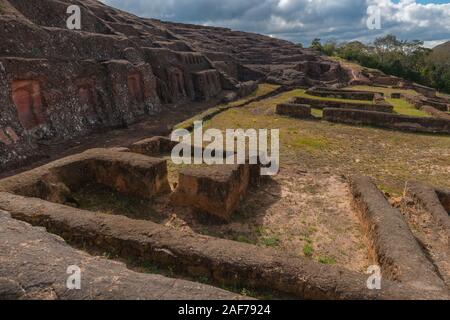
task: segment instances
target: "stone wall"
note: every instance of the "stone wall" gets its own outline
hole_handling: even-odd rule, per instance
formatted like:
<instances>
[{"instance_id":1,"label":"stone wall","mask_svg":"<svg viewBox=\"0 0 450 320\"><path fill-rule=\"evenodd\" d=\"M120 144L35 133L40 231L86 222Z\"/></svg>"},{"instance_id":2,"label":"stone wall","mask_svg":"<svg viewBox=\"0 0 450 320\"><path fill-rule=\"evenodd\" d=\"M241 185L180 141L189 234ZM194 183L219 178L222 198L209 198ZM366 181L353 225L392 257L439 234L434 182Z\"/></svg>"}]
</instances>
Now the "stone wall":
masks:
<instances>
[{"instance_id":1,"label":"stone wall","mask_svg":"<svg viewBox=\"0 0 450 320\"><path fill-rule=\"evenodd\" d=\"M431 106L443 112L450 111L450 104L448 100L444 98L435 97L433 98L429 98L422 95L416 95L402 94L402 98L403 98L413 105L418 109L419 109L426 105Z\"/></svg>"},{"instance_id":2,"label":"stone wall","mask_svg":"<svg viewBox=\"0 0 450 320\"><path fill-rule=\"evenodd\" d=\"M424 106L421 108L419 108L423 111L427 113L436 118L446 119L450 121L450 114L447 113L439 110L431 106Z\"/></svg>"},{"instance_id":3,"label":"stone wall","mask_svg":"<svg viewBox=\"0 0 450 320\"><path fill-rule=\"evenodd\" d=\"M393 106L389 104L385 103L354 103L337 101L317 99L307 98L302 97L299 97L292 99L291 103L304 104L309 105L314 108L320 109L329 108L345 108L352 109L373 111L386 112L393 112Z\"/></svg>"},{"instance_id":4,"label":"stone wall","mask_svg":"<svg viewBox=\"0 0 450 320\"><path fill-rule=\"evenodd\" d=\"M287 103L283 103L285 104L281 104L277 105L276 109L276 113L280 115L284 115L296 118L303 119L308 119L312 118L311 109L312 108L308 105L299 104Z\"/></svg>"},{"instance_id":5,"label":"stone wall","mask_svg":"<svg viewBox=\"0 0 450 320\"><path fill-rule=\"evenodd\" d=\"M402 82L402 79L392 76L378 76L371 79L373 83L373 84L377 85L386 86L395 86L399 85L400 82Z\"/></svg>"},{"instance_id":6,"label":"stone wall","mask_svg":"<svg viewBox=\"0 0 450 320\"><path fill-rule=\"evenodd\" d=\"M417 84L413 84L411 87L411 89L412 89L428 98L432 98L436 97L437 90L433 88L432 88Z\"/></svg>"},{"instance_id":7,"label":"stone wall","mask_svg":"<svg viewBox=\"0 0 450 320\"><path fill-rule=\"evenodd\" d=\"M383 279L382 290L368 290L366 284L368 276L339 267L320 264L300 256L286 254L280 250L206 236L157 224L150 221L135 220L122 216L90 212L33 198L26 198L0 191L0 209L8 211L13 218L40 226L45 226L49 232L62 236L67 241L103 252L115 251L121 259L137 259L192 278L206 278L214 284L231 287L242 287L275 293L281 296L302 299L351 299L373 300L380 299L449 299L448 292L435 291L433 287L426 287L419 290L411 285ZM124 290L119 297L126 296Z\"/></svg>"},{"instance_id":8,"label":"stone wall","mask_svg":"<svg viewBox=\"0 0 450 320\"><path fill-rule=\"evenodd\" d=\"M377 94L383 96L383 93L379 93L363 91L346 90L326 88L314 87L306 91L307 94L320 97L329 98L347 99L354 100L365 100L370 101L374 100Z\"/></svg>"},{"instance_id":9,"label":"stone wall","mask_svg":"<svg viewBox=\"0 0 450 320\"><path fill-rule=\"evenodd\" d=\"M32 227L30 224L13 219L9 213L0 210L0 262L0 300L129 300L179 300L206 300L213 299L238 300L247 298L213 287L189 281L167 278L160 275L140 273L129 270L125 264L101 257L96 257L70 247L62 238L51 234L41 227ZM80 290L68 290L66 285L67 277L67 268L72 265L80 266L82 270L82 285ZM30 260L34 265L39 267L30 267Z\"/></svg>"},{"instance_id":10,"label":"stone wall","mask_svg":"<svg viewBox=\"0 0 450 320\"><path fill-rule=\"evenodd\" d=\"M359 125L368 125L393 129L416 132L422 132L437 133L450 134L450 120L431 118L406 116L388 113L349 109L325 108L323 114L323 119L327 121Z\"/></svg>"}]
</instances>

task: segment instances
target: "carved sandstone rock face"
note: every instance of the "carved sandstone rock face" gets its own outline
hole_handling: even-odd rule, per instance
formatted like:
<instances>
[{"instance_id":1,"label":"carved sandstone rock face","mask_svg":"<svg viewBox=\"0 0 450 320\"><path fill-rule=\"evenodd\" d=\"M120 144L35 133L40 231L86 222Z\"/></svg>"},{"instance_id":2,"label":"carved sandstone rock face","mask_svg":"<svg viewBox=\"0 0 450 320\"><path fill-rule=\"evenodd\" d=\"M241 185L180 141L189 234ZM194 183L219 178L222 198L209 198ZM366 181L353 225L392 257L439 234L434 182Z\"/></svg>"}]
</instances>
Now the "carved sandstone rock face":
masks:
<instances>
[{"instance_id":1,"label":"carved sandstone rock face","mask_svg":"<svg viewBox=\"0 0 450 320\"><path fill-rule=\"evenodd\" d=\"M341 71L338 63L328 61L315 52L311 52L289 42L260 35L219 28L187 25L140 18L107 6L96 0L84 0L81 6L82 29L74 31L66 28L67 6L75 4L68 0L44 0L38 1L0 0L0 90L1 129L12 127L19 139L12 138L5 130L0 140L3 148L8 145L8 152L0 152L0 170L21 166L47 152L44 146L71 140L88 135L95 131L131 124L163 114L168 104L187 104L206 100L243 97L254 92L254 81L264 81L287 85L320 85L344 82L346 73ZM253 84L245 85L250 80Z\"/></svg>"},{"instance_id":2,"label":"carved sandstone rock face","mask_svg":"<svg viewBox=\"0 0 450 320\"><path fill-rule=\"evenodd\" d=\"M133 73L135 74L130 74L128 77L128 88L130 96L139 102L143 102L144 100L144 96L142 87L142 82L141 75L138 73Z\"/></svg>"},{"instance_id":3,"label":"carved sandstone rock face","mask_svg":"<svg viewBox=\"0 0 450 320\"><path fill-rule=\"evenodd\" d=\"M19 119L22 125L26 129L32 129L40 125L45 123L45 119L42 101L40 85L38 81L34 80L20 80L12 82L12 98L17 110Z\"/></svg>"}]
</instances>

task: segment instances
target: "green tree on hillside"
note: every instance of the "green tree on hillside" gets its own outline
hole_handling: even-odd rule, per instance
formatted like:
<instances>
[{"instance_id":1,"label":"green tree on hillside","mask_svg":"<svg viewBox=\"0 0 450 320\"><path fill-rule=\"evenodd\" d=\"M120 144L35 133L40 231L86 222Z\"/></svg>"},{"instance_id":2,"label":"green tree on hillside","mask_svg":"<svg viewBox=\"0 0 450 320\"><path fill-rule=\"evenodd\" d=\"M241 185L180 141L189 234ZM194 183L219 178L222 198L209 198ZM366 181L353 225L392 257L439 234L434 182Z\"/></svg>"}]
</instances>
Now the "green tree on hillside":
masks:
<instances>
[{"instance_id":1,"label":"green tree on hillside","mask_svg":"<svg viewBox=\"0 0 450 320\"><path fill-rule=\"evenodd\" d=\"M423 41L417 40L407 41L401 40L393 35L387 35L376 39L373 43L367 45L358 41L338 44L334 42L329 42L322 44L320 39L316 39L312 42L311 47L329 56L337 56L351 61L355 61L366 67L378 69L388 74L397 76L429 86L431 86L443 91L450 92L450 62L444 63L437 63L428 58L432 52L431 50L423 47Z\"/></svg>"}]
</instances>

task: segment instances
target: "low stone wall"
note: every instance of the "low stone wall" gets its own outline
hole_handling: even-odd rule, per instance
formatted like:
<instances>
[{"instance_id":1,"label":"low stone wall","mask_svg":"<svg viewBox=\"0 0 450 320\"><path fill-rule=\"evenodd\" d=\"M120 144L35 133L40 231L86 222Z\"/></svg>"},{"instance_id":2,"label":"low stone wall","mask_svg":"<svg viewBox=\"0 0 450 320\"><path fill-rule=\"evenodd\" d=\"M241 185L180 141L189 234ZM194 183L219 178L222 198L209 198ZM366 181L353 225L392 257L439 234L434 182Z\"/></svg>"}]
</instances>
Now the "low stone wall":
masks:
<instances>
[{"instance_id":1,"label":"low stone wall","mask_svg":"<svg viewBox=\"0 0 450 320\"><path fill-rule=\"evenodd\" d=\"M381 192L369 177L363 177L360 176L351 178L351 189L354 200L354 204L361 214L362 221L366 228L374 251L377 259L382 268L384 275L388 275L390 279L405 282L421 291L424 288L438 292L446 292L447 288L445 284L435 271L433 264L428 260L409 228L401 213L398 209L392 207Z\"/></svg>"},{"instance_id":2,"label":"low stone wall","mask_svg":"<svg viewBox=\"0 0 450 320\"><path fill-rule=\"evenodd\" d=\"M437 90L433 88L432 88L417 84L413 84L411 87L412 89L428 98L432 98L436 97Z\"/></svg>"},{"instance_id":3,"label":"low stone wall","mask_svg":"<svg viewBox=\"0 0 450 320\"><path fill-rule=\"evenodd\" d=\"M312 108L308 105L302 104L285 103L277 105L276 109L276 113L279 115L283 115L301 119L308 119L312 118L311 109Z\"/></svg>"},{"instance_id":4,"label":"low stone wall","mask_svg":"<svg viewBox=\"0 0 450 320\"><path fill-rule=\"evenodd\" d=\"M405 194L414 200L432 215L437 224L443 226L447 231L450 238L450 219L449 215L450 207L450 190L448 194L442 191L438 191L434 188L428 185L418 182L410 181L406 183Z\"/></svg>"},{"instance_id":5,"label":"low stone wall","mask_svg":"<svg viewBox=\"0 0 450 320\"><path fill-rule=\"evenodd\" d=\"M8 212L0 211L0 277L0 300L109 300L208 300L212 299L235 300L248 299L236 294L210 286L183 280L168 278L160 275L148 274L134 272L126 268L125 264L98 257L92 256L72 248L59 237L46 232L43 228L32 226L24 222L13 219ZM81 268L81 290L68 290L66 286L68 266L76 265Z\"/></svg>"},{"instance_id":6,"label":"low stone wall","mask_svg":"<svg viewBox=\"0 0 450 320\"><path fill-rule=\"evenodd\" d=\"M450 299L448 293L442 293L426 287L420 289L407 285L383 279L382 290L367 290L367 275L354 272L335 266L321 265L300 257L286 254L278 250L201 235L186 231L181 231L159 225L152 222L133 220L126 217L89 212L33 198L28 198L0 192L0 209L9 211L14 218L45 227L50 231L61 236L67 241L106 252L114 252L123 259L132 258L138 261L152 263L163 268L170 268L175 272L193 277L206 277L213 283L229 286L241 286L249 289L264 290L294 298L307 299Z\"/></svg>"},{"instance_id":7,"label":"low stone wall","mask_svg":"<svg viewBox=\"0 0 450 320\"><path fill-rule=\"evenodd\" d=\"M423 102L425 105L429 105L441 111L445 112L450 110L449 108L449 104L439 100L428 98L427 98L423 100Z\"/></svg>"},{"instance_id":8,"label":"low stone wall","mask_svg":"<svg viewBox=\"0 0 450 320\"><path fill-rule=\"evenodd\" d=\"M443 119L415 117L379 112L349 109L325 108L323 114L323 119L327 121L334 122L358 125L368 125L392 129L415 132L439 133L450 134L450 121Z\"/></svg>"},{"instance_id":9,"label":"low stone wall","mask_svg":"<svg viewBox=\"0 0 450 320\"><path fill-rule=\"evenodd\" d=\"M376 94L383 96L383 93L378 93L366 91L344 90L340 89L322 88L313 87L305 92L310 95L328 98L350 99L351 100L365 100L370 101L374 100Z\"/></svg>"},{"instance_id":10,"label":"low stone wall","mask_svg":"<svg viewBox=\"0 0 450 320\"><path fill-rule=\"evenodd\" d=\"M156 195L169 192L170 188L167 177L167 165L165 160L153 158L138 154L127 152L123 149L92 149L82 153L55 161L41 167L4 179L0 181L0 190L30 197L38 197L43 199L60 203L65 203L66 199L70 197L71 192L91 181L105 185L125 194L129 194L145 198L152 198Z\"/></svg>"},{"instance_id":11,"label":"low stone wall","mask_svg":"<svg viewBox=\"0 0 450 320\"><path fill-rule=\"evenodd\" d=\"M400 82L402 82L402 79L394 76L378 76L371 79L373 83L373 84L383 86L395 86L399 85Z\"/></svg>"},{"instance_id":12,"label":"low stone wall","mask_svg":"<svg viewBox=\"0 0 450 320\"><path fill-rule=\"evenodd\" d=\"M389 104L377 104L369 103L365 104L359 103L352 103L336 101L324 100L307 98L301 97L296 98L292 99L291 103L298 104L304 104L309 105L313 108L321 109L330 108L343 108L352 109L373 111L386 112L393 112L393 106Z\"/></svg>"},{"instance_id":13,"label":"low stone wall","mask_svg":"<svg viewBox=\"0 0 450 320\"><path fill-rule=\"evenodd\" d=\"M254 168L261 168L257 165L216 165L206 167L183 169L179 174L179 180L177 189L171 196L171 200L175 205L188 206L205 211L223 220L228 221L231 219L232 215L249 188L252 180L252 175L258 175L255 179L259 177L259 172L255 172Z\"/></svg>"},{"instance_id":14,"label":"low stone wall","mask_svg":"<svg viewBox=\"0 0 450 320\"><path fill-rule=\"evenodd\" d=\"M447 119L445 120L450 120L450 114L447 113L439 110L431 106L424 106L421 108L419 108L423 111L427 113L436 118Z\"/></svg>"},{"instance_id":15,"label":"low stone wall","mask_svg":"<svg viewBox=\"0 0 450 320\"><path fill-rule=\"evenodd\" d=\"M159 156L163 154L170 154L172 150L178 143L173 141L167 137L156 136L151 138L150 138L139 141L131 145L129 148L131 152L137 153L149 156Z\"/></svg>"},{"instance_id":16,"label":"low stone wall","mask_svg":"<svg viewBox=\"0 0 450 320\"><path fill-rule=\"evenodd\" d=\"M443 98L442 100L436 97L437 98L428 98L424 96L420 95L415 95L417 96L412 95L404 94L401 96L407 101L412 104L418 109L422 108L424 106L431 106L441 111L445 112L450 110L450 106Z\"/></svg>"}]
</instances>

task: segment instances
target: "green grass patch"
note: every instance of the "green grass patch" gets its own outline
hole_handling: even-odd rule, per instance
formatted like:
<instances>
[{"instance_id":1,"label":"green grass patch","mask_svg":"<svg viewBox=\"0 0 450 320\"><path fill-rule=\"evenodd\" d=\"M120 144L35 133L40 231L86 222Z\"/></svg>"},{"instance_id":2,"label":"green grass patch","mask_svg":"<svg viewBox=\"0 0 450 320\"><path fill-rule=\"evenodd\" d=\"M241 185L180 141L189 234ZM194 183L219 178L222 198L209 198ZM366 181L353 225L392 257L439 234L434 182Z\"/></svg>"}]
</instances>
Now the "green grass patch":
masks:
<instances>
[{"instance_id":1,"label":"green grass patch","mask_svg":"<svg viewBox=\"0 0 450 320\"><path fill-rule=\"evenodd\" d=\"M413 95L419 95L416 91L408 89L409 90L400 89L396 89L388 87L378 87L359 85L361 86L353 86L346 88L348 89L360 91L379 92L383 93L386 98L390 98L392 93L397 93Z\"/></svg>"},{"instance_id":2,"label":"green grass patch","mask_svg":"<svg viewBox=\"0 0 450 320\"><path fill-rule=\"evenodd\" d=\"M324 148L328 146L329 142L325 139L317 137L305 137L300 136L296 137L292 140L291 145L296 148L305 149L310 149L319 150Z\"/></svg>"},{"instance_id":3,"label":"green grass patch","mask_svg":"<svg viewBox=\"0 0 450 320\"><path fill-rule=\"evenodd\" d=\"M275 247L279 246L280 242L280 239L278 235L268 235L261 238L260 241L263 245L270 247Z\"/></svg>"},{"instance_id":4,"label":"green grass patch","mask_svg":"<svg viewBox=\"0 0 450 320\"><path fill-rule=\"evenodd\" d=\"M311 111L311 113L314 117L319 118L323 118L323 110L319 109L312 108Z\"/></svg>"},{"instance_id":5,"label":"green grass patch","mask_svg":"<svg viewBox=\"0 0 450 320\"><path fill-rule=\"evenodd\" d=\"M331 257L319 257L318 262L322 264L329 265L333 265L337 263L336 259Z\"/></svg>"},{"instance_id":6,"label":"green grass patch","mask_svg":"<svg viewBox=\"0 0 450 320\"><path fill-rule=\"evenodd\" d=\"M250 244L254 244L253 243L247 236L243 235L239 235L234 239L238 242Z\"/></svg>"},{"instance_id":7,"label":"green grass patch","mask_svg":"<svg viewBox=\"0 0 450 320\"><path fill-rule=\"evenodd\" d=\"M303 254L305 257L309 257L309 258L313 256L314 250L311 244L309 243L308 243L304 245L303 250Z\"/></svg>"},{"instance_id":8,"label":"green grass patch","mask_svg":"<svg viewBox=\"0 0 450 320\"><path fill-rule=\"evenodd\" d=\"M407 133L370 127L362 127L318 121L308 121L276 115L275 110L277 104L289 101L293 97L301 95L304 90L297 89L239 108L230 109L214 117L205 125L205 129L212 128L223 130L227 129L248 128L280 129L280 161L282 169L300 167L306 170L323 170L339 175L347 175L359 174L372 176L378 184L383 184L393 196L401 195L404 189L404 185L407 180L419 180L438 186L450 188L450 174L448 170L450 161L447 155L450 151L450 137L441 135ZM410 113L416 111L408 106L395 105L397 112Z\"/></svg>"},{"instance_id":9,"label":"green grass patch","mask_svg":"<svg viewBox=\"0 0 450 320\"><path fill-rule=\"evenodd\" d=\"M421 110L416 109L413 105L403 99L386 99L389 103L393 105L394 109L394 112L403 115L419 117L431 117L427 113Z\"/></svg>"},{"instance_id":10,"label":"green grass patch","mask_svg":"<svg viewBox=\"0 0 450 320\"><path fill-rule=\"evenodd\" d=\"M347 99L335 98L321 97L307 94L306 91L307 90L302 90L303 92L298 96L305 98L323 101L329 101L346 103L355 104L374 104L374 101L370 100L359 100Z\"/></svg>"},{"instance_id":11,"label":"green grass patch","mask_svg":"<svg viewBox=\"0 0 450 320\"><path fill-rule=\"evenodd\" d=\"M215 114L220 113L220 112L243 104L255 98L263 96L272 92L276 90L280 87L279 85L265 84L259 84L257 90L248 96L243 98L226 104L222 104L215 107L209 109L200 114L193 117L175 126L175 129L189 128L196 121L200 121L208 118Z\"/></svg>"},{"instance_id":12,"label":"green grass patch","mask_svg":"<svg viewBox=\"0 0 450 320\"><path fill-rule=\"evenodd\" d=\"M413 90L407 90L388 88L381 87L361 86L355 86L347 88L353 90L364 91L379 92L383 93L385 97L387 102L393 105L395 113L403 115L419 117L431 117L425 112L417 109L410 103L403 99L394 99L390 98L392 93L397 93L413 95L417 95L417 92Z\"/></svg>"}]
</instances>

